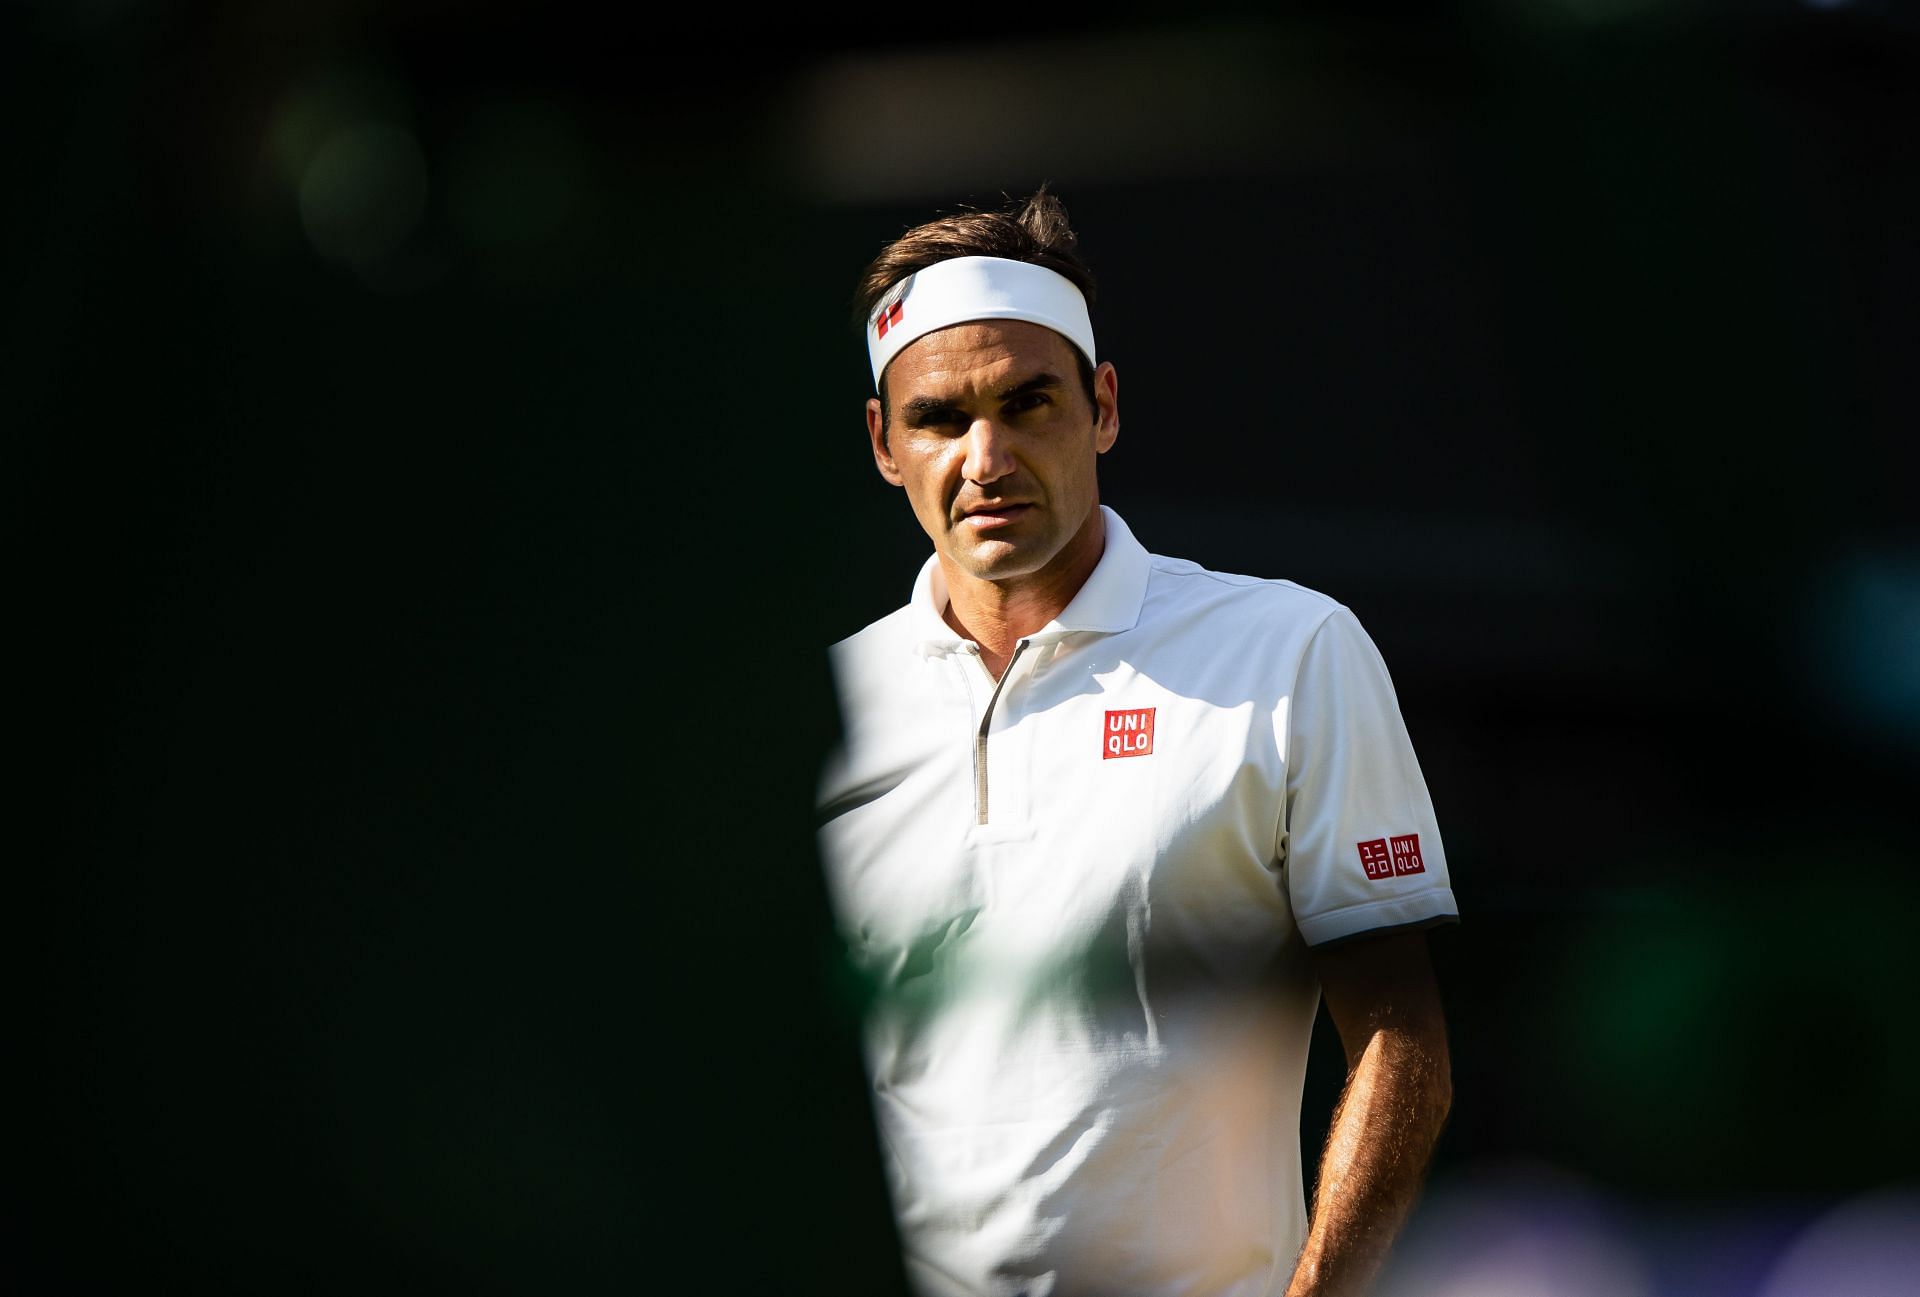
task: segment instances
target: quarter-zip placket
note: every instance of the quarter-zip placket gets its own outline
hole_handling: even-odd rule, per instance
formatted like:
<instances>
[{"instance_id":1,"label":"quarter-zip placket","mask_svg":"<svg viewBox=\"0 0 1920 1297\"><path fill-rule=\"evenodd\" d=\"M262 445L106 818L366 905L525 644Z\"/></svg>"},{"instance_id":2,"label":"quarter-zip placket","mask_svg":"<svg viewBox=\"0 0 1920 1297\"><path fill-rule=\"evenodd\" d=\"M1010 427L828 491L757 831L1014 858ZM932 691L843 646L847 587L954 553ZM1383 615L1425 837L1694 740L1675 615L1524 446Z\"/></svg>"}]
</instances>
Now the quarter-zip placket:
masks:
<instances>
[{"instance_id":1,"label":"quarter-zip placket","mask_svg":"<svg viewBox=\"0 0 1920 1297\"><path fill-rule=\"evenodd\" d=\"M1021 657L1032 641L1023 639L1017 642L1016 648L996 682L977 730L974 747L974 770L977 812L977 824L988 824L988 742L989 730L997 701L1011 677Z\"/></svg>"}]
</instances>

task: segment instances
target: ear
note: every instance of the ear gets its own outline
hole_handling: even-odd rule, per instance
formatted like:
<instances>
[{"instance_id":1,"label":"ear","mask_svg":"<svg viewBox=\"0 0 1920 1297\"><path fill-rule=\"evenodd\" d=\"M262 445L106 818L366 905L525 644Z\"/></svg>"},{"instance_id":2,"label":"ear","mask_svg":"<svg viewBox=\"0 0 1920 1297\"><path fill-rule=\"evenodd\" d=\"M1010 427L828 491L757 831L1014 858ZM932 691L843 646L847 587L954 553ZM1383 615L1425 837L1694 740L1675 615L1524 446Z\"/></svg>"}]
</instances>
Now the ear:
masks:
<instances>
[{"instance_id":1,"label":"ear","mask_svg":"<svg viewBox=\"0 0 1920 1297\"><path fill-rule=\"evenodd\" d=\"M1112 362L1101 362L1094 376L1096 411L1095 445L1098 453L1105 453L1115 444L1119 431L1117 372Z\"/></svg>"},{"instance_id":2,"label":"ear","mask_svg":"<svg viewBox=\"0 0 1920 1297\"><path fill-rule=\"evenodd\" d=\"M881 476L893 486L904 486L904 480L891 454L881 404L877 397L868 398L866 409L866 418L870 444L876 466Z\"/></svg>"}]
</instances>

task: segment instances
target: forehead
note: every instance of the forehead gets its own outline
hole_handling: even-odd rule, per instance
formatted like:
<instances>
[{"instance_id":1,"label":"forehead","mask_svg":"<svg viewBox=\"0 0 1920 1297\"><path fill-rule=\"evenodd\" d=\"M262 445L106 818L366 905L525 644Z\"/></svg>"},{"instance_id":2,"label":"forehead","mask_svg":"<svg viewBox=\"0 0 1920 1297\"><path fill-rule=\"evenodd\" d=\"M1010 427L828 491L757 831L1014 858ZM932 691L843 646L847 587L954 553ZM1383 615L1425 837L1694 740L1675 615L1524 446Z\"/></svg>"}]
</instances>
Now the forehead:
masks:
<instances>
[{"instance_id":1,"label":"forehead","mask_svg":"<svg viewBox=\"0 0 1920 1297\"><path fill-rule=\"evenodd\" d=\"M1047 371L1065 379L1076 370L1075 348L1065 337L1043 326L1024 321L977 321L950 326L917 339L893 358L886 372L890 398L903 401L919 395L949 394L985 389Z\"/></svg>"}]
</instances>

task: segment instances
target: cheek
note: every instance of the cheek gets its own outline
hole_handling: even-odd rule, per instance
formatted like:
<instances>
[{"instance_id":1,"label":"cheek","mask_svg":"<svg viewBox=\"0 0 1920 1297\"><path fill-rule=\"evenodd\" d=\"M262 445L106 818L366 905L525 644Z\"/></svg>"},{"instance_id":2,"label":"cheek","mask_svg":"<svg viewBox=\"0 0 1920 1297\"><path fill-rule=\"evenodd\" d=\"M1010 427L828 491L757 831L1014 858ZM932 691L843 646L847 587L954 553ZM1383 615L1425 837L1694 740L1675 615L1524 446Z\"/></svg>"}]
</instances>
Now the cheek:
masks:
<instances>
[{"instance_id":1,"label":"cheek","mask_svg":"<svg viewBox=\"0 0 1920 1297\"><path fill-rule=\"evenodd\" d=\"M947 481L956 477L962 459L949 444L915 447L912 456L912 479L924 490L937 493Z\"/></svg>"},{"instance_id":2,"label":"cheek","mask_svg":"<svg viewBox=\"0 0 1920 1297\"><path fill-rule=\"evenodd\" d=\"M951 475L949 458L938 454L915 454L909 459L900 463L906 489L915 502L925 502L937 506L943 501L949 490L947 483Z\"/></svg>"},{"instance_id":3,"label":"cheek","mask_svg":"<svg viewBox=\"0 0 1920 1297\"><path fill-rule=\"evenodd\" d=\"M1079 487L1091 481L1095 474L1095 462L1093 453L1089 450L1083 453L1078 446L1070 452L1055 458L1051 465L1051 473L1054 480L1064 486Z\"/></svg>"}]
</instances>

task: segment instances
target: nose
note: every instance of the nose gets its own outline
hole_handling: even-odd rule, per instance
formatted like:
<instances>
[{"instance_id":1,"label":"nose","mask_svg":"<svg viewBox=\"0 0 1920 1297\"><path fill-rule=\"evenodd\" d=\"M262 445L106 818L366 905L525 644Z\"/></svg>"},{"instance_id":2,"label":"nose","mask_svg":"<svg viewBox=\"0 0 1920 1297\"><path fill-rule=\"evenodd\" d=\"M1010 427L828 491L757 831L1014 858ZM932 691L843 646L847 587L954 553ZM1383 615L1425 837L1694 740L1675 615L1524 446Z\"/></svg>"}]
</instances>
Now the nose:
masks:
<instances>
[{"instance_id":1,"label":"nose","mask_svg":"<svg viewBox=\"0 0 1920 1297\"><path fill-rule=\"evenodd\" d=\"M1015 465L1008 433L996 425L992 419L982 418L974 421L967 432L968 443L962 472L966 479L978 485L988 484L1013 472Z\"/></svg>"}]
</instances>

